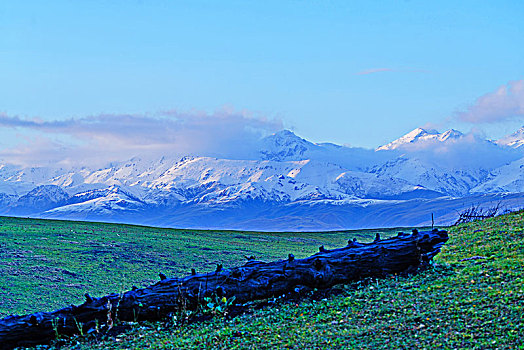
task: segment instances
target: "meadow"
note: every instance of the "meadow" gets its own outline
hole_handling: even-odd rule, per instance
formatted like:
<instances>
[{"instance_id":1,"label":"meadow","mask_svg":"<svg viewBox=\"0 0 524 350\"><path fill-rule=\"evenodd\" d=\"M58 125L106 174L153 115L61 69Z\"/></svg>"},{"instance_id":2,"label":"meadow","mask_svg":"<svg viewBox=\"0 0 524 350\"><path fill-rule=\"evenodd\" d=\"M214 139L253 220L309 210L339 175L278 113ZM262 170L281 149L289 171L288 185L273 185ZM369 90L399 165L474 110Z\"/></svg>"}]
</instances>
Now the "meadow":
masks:
<instances>
[{"instance_id":1,"label":"meadow","mask_svg":"<svg viewBox=\"0 0 524 350\"><path fill-rule=\"evenodd\" d=\"M159 272L171 277L189 275L192 267L199 272L214 271L218 262L227 267L244 264L247 257L254 256L258 259L268 261L286 258L290 252L298 258L309 256L317 251L320 244L329 249L345 246L348 240L355 237L360 241L371 241L379 231L384 237L395 234L398 229L332 232L296 233L269 233L230 231L207 231L181 230L127 225L4 217L0 217L0 317L12 314L22 314L40 311L50 311L72 304L83 303L86 291L95 296L129 290L134 285L139 287L149 285L159 280Z\"/></svg>"},{"instance_id":2,"label":"meadow","mask_svg":"<svg viewBox=\"0 0 524 350\"><path fill-rule=\"evenodd\" d=\"M364 281L355 285L341 287L339 294L293 301L277 301L264 308L250 310L248 314L230 318L217 317L201 322L179 325L168 322L129 324L126 332L103 337L79 336L61 343L63 348L86 349L127 349L132 348L173 349L273 349L277 348L308 349L366 348L403 349L419 348L424 349L524 349L524 211L485 220L449 227L450 239L428 269L414 276L391 276L385 279ZM2 247L0 311L3 315L53 309L82 301L82 295L87 291L96 296L114 291L127 290L133 284L142 285L157 281L160 270L168 275L184 275L193 267L201 271L212 270L218 261L228 266L245 262L245 256L254 255L263 260L281 259L291 252L300 258L314 253L322 243L328 248L342 246L352 237L370 240L378 230L319 233L271 233L173 230L121 225L5 218L1 218L0 234ZM380 233L384 236L396 233L398 228Z\"/></svg>"}]
</instances>

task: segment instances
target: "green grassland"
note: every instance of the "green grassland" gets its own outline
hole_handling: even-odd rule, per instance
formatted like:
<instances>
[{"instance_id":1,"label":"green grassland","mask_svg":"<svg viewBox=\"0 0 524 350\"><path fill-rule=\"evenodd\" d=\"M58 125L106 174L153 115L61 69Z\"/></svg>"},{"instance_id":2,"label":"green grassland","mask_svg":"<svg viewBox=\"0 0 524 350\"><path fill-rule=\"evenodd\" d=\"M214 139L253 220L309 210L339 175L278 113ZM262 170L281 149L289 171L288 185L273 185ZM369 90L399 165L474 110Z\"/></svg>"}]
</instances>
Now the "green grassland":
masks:
<instances>
[{"instance_id":1,"label":"green grassland","mask_svg":"<svg viewBox=\"0 0 524 350\"><path fill-rule=\"evenodd\" d=\"M245 263L247 256L254 256L258 259L267 261L286 258L290 252L298 258L312 255L323 244L327 249L346 246L348 239L355 237L360 241L372 240L377 231L384 236L395 234L396 229L314 233L267 233L228 231L201 231L166 229L127 225L0 217L0 317L12 314L22 314L40 311L50 311L72 304L82 304L86 291L95 297L128 290L133 286L147 286L159 280L158 273L162 272L168 276L186 276L194 268L199 272L213 271L220 262L226 267Z\"/></svg>"},{"instance_id":2,"label":"green grassland","mask_svg":"<svg viewBox=\"0 0 524 350\"><path fill-rule=\"evenodd\" d=\"M429 269L410 277L393 276L347 287L342 294L329 296L321 300L307 299L300 302L278 301L272 305L235 318L218 318L181 326L158 323L133 324L128 332L96 340L89 337L79 337L66 343L66 348L85 349L269 349L337 349L341 348L372 349L524 349L524 211L449 228L450 239ZM11 219L4 218L0 230L2 249L2 275L0 302L1 312L9 313L10 308L19 312L42 308L49 309L79 300L86 289L96 295L157 279L159 269L168 274L185 274L193 265L202 270L213 269L213 262L222 261L226 266L242 263L245 255L254 255L267 260L285 257L290 251L299 257L313 253L320 244L330 247L345 245L348 238L360 234L361 238L373 236L375 231L298 234L277 234L238 232L178 231L129 226ZM77 277L61 272L46 269L63 269L76 273ZM5 271L19 275L6 277ZM5 304L6 296L14 300ZM82 287L67 287L78 283ZM62 279L54 282L48 278Z\"/></svg>"}]
</instances>

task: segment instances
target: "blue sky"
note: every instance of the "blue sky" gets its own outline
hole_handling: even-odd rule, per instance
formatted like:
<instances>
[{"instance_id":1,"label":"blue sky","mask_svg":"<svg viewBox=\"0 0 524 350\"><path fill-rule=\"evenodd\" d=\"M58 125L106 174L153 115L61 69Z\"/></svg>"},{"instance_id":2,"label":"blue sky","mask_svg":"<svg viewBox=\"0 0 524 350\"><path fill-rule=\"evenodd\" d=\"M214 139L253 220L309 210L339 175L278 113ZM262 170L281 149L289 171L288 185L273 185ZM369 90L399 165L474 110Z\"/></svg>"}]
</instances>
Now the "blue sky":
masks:
<instances>
[{"instance_id":1,"label":"blue sky","mask_svg":"<svg viewBox=\"0 0 524 350\"><path fill-rule=\"evenodd\" d=\"M316 142L324 141L373 148L390 141L419 126L437 127L440 131L452 127L466 132L473 129L495 138L514 131L524 124L524 94L522 90L524 75L524 2L520 1L372 1L191 1L4 1L0 3L0 115L4 121L0 126L0 148L36 147L35 139L51 141L61 145L75 142L76 135L50 128L33 128L22 122L30 120L52 123L62 120L88 120L91 116L99 123L105 115L111 115L111 127L115 127L115 116L130 115L156 119L184 115L182 119L200 125L209 120L206 116L234 114L234 121L270 132L281 127L290 128L303 137Z\"/></svg>"}]
</instances>

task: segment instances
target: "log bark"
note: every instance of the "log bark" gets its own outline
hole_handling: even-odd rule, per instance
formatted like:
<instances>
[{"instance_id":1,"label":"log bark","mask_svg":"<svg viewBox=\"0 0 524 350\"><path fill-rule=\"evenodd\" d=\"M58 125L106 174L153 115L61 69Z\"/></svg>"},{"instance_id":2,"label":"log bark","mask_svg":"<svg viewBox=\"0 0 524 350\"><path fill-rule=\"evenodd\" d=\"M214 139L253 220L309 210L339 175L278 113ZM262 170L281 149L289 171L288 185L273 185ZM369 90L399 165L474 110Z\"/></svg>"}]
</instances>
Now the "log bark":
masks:
<instances>
[{"instance_id":1,"label":"log bark","mask_svg":"<svg viewBox=\"0 0 524 350\"><path fill-rule=\"evenodd\" d=\"M435 229L431 231L421 232L415 230L410 234L400 233L392 238L381 240L378 234L374 242L365 244L350 240L346 247L332 250L328 250L321 246L318 253L303 259L295 259L291 253L286 260L267 262L251 260L241 266L224 269L219 265L214 273L198 274L193 270L191 275L181 278L168 278L161 273L159 283L143 288L136 288L121 294L112 294L96 298L86 294L86 301L80 305L73 305L51 312L39 312L23 316L15 315L0 320L0 348L8 349L18 346L30 346L47 343L60 335L78 334L81 328L84 333L99 327L110 328L115 320L126 321L161 320L182 307L195 310L204 297L215 295L230 297L234 296L236 303L241 303L285 295L303 287L321 289L370 277L383 277L389 274L406 272L428 263L439 251L448 238L447 231Z\"/></svg>"}]
</instances>

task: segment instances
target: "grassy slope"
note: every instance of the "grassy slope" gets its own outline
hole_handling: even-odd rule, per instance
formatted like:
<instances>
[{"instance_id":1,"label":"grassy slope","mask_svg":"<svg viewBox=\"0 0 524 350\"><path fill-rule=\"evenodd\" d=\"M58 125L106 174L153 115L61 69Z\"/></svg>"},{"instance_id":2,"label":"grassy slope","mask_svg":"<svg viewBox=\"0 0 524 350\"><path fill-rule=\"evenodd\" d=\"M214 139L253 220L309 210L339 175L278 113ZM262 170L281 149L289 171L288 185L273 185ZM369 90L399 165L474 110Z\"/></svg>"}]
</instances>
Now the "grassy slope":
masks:
<instances>
[{"instance_id":1,"label":"grassy slope","mask_svg":"<svg viewBox=\"0 0 524 350\"><path fill-rule=\"evenodd\" d=\"M39 311L51 311L68 305L82 303L84 292L96 296L128 290L134 285L148 285L158 280L158 273L162 272L169 276L188 275L192 267L201 272L214 270L217 263L223 263L225 267L246 262L244 257L253 255L262 260L282 259L292 252L298 257L305 257L316 251L322 243L328 248L344 246L349 238L358 237L360 241L374 237L376 230L323 233L270 233L215 231L196 231L165 229L125 225L0 217L0 317L12 314L21 314ZM383 235L393 234L395 230L381 231Z\"/></svg>"},{"instance_id":2,"label":"grassy slope","mask_svg":"<svg viewBox=\"0 0 524 350\"><path fill-rule=\"evenodd\" d=\"M159 324L137 326L131 332L97 343L80 343L77 348L127 348L264 349L285 348L308 349L338 348L437 349L524 349L524 284L524 212L522 212L450 228L451 239L436 259L434 267L412 278L393 277L368 284L342 295L315 302L303 302L297 305L287 303L256 311L252 314L228 320L219 319L176 328L164 328ZM482 256L488 258L461 261L461 259Z\"/></svg>"},{"instance_id":3,"label":"grassy slope","mask_svg":"<svg viewBox=\"0 0 524 350\"><path fill-rule=\"evenodd\" d=\"M153 348L238 349L290 348L305 349L350 347L357 348L450 348L508 349L524 347L524 284L524 211L500 217L451 228L449 242L435 260L434 267L412 278L393 277L361 286L344 294L316 302L307 300L299 304L282 303L230 320L217 319L180 327L165 327L161 323L136 325L131 332L98 342L84 341L69 347L80 348ZM301 247L305 250L296 255L308 255L314 246L328 242L327 246L342 245L349 233L325 235L320 242L318 233L298 238L283 234L233 233L239 237L230 242L228 232L188 233L185 239L193 241L202 233L202 241L193 244L198 247L212 247L218 251L236 240L239 249L230 255L217 257L215 251L207 258L235 262L245 253L254 252L269 258L273 248L277 250L274 255L279 258ZM140 233L152 235L144 243L167 254L171 250L158 248L174 243L173 233L162 236L163 229L136 228ZM146 279L154 279L160 265L145 265L150 272L143 272ZM130 241L137 238L134 227L119 226L121 236L128 231ZM114 230L115 225L90 224L89 229ZM170 255L163 260L178 259L195 253L181 255ZM488 259L460 260L475 256L482 256ZM183 271L187 271L191 264L186 260ZM0 235L7 233L3 221ZM71 223L55 222L59 226ZM177 231L177 236L182 236L184 231ZM245 248L239 245L253 243ZM15 258L1 256L2 260ZM198 251L203 255L210 251ZM193 263L203 260L198 257ZM262 242L255 239L272 240ZM22 250L18 244L15 249ZM107 290L119 285L114 284ZM6 242L3 235L1 242Z\"/></svg>"}]
</instances>

